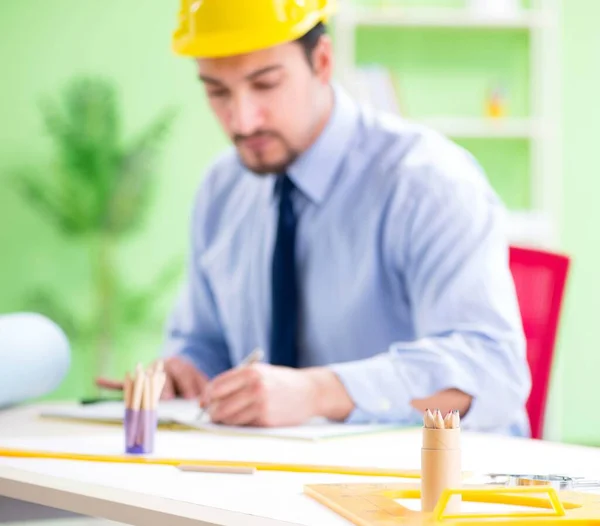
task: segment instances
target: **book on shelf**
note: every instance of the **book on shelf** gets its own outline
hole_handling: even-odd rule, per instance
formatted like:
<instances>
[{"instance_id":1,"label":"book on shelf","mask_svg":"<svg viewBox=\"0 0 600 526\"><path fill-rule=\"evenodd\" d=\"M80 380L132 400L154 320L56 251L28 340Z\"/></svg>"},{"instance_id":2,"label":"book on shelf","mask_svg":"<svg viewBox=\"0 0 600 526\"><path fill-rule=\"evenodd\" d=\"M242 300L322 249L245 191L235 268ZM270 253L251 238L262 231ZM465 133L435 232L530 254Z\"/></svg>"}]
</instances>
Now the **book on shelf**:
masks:
<instances>
[{"instance_id":1,"label":"book on shelf","mask_svg":"<svg viewBox=\"0 0 600 526\"><path fill-rule=\"evenodd\" d=\"M396 114L402 114L399 101L399 90L396 80L392 74L387 68L377 65L367 65L358 67L355 69L352 81L352 90L354 94L360 102L377 110L383 111Z\"/></svg>"},{"instance_id":2,"label":"book on shelf","mask_svg":"<svg viewBox=\"0 0 600 526\"><path fill-rule=\"evenodd\" d=\"M470 11L476 15L493 17L496 18L505 18L518 16L522 10L522 6L520 0L468 0L467 6Z\"/></svg>"}]
</instances>

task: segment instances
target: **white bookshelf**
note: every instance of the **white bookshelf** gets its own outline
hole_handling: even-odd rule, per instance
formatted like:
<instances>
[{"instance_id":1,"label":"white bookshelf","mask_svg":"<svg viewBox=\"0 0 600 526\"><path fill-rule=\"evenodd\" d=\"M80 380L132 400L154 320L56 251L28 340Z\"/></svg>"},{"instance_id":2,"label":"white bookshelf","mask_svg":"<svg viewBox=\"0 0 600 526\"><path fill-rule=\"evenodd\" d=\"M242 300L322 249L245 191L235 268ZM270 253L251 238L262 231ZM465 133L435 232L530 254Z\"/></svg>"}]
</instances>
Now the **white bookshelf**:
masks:
<instances>
[{"instance_id":1,"label":"white bookshelf","mask_svg":"<svg viewBox=\"0 0 600 526\"><path fill-rule=\"evenodd\" d=\"M394 27L399 31L408 28L456 28L461 31L471 29L497 31L516 29L529 32L531 70L529 91L531 114L526 118L504 118L500 119L447 117L442 116L423 119L419 121L454 139L476 138L481 139L529 139L531 156L530 177L531 210L511 211L509 228L511 243L558 250L561 218L560 196L561 192L560 116L560 89L559 50L560 28L558 22L560 0L531 0L532 7L512 16L498 17L482 15L465 8L430 8L402 7L393 5L394 0L388 0L386 5L378 7L359 6L348 0L339 0L341 5L334 24L336 47L336 75L356 97L361 95L355 92L355 32L359 27L368 26Z\"/></svg>"},{"instance_id":2,"label":"white bookshelf","mask_svg":"<svg viewBox=\"0 0 600 526\"><path fill-rule=\"evenodd\" d=\"M535 120L523 118L508 118L504 119L439 117L440 118L424 118L419 120L419 122L438 131L443 134L455 139L466 139L477 138L481 139L490 138L495 138L534 139L537 134L540 127Z\"/></svg>"},{"instance_id":3,"label":"white bookshelf","mask_svg":"<svg viewBox=\"0 0 600 526\"><path fill-rule=\"evenodd\" d=\"M388 6L376 8L348 5L342 13L345 23L357 25L374 25L404 27L440 27L499 29L518 29L538 27L543 24L543 19L540 13L521 13L515 16L508 16L499 18L485 15L480 15L467 9L447 8L404 8L396 6Z\"/></svg>"},{"instance_id":4,"label":"white bookshelf","mask_svg":"<svg viewBox=\"0 0 600 526\"><path fill-rule=\"evenodd\" d=\"M546 240L551 239L554 235L552 223L544 213L531 210L523 210L519 211L511 211L508 218L508 235L514 245L522 245L537 248L546 248L547 244Z\"/></svg>"}]
</instances>

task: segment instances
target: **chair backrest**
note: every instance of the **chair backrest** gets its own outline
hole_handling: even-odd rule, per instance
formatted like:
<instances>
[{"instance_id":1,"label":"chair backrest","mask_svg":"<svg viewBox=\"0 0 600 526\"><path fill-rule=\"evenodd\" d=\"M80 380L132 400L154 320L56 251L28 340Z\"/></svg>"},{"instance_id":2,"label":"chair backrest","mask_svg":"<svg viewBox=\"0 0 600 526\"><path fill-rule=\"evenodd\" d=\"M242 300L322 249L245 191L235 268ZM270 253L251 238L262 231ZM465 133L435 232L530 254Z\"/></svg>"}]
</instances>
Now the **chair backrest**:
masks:
<instances>
[{"instance_id":1,"label":"chair backrest","mask_svg":"<svg viewBox=\"0 0 600 526\"><path fill-rule=\"evenodd\" d=\"M570 262L570 258L564 255L536 249L512 246L510 250L510 268L514 279L527 345L527 356L532 378L532 388L527 404L527 410L530 422L532 438L542 438L548 390L558 327Z\"/></svg>"}]
</instances>

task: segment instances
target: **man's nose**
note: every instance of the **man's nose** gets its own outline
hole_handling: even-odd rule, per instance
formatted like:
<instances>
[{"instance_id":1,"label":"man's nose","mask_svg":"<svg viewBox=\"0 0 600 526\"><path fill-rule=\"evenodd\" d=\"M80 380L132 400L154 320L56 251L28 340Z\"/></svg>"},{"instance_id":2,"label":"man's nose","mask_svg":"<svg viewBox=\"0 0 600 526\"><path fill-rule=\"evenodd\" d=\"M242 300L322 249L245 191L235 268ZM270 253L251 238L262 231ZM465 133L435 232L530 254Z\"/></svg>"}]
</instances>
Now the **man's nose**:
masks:
<instances>
[{"instance_id":1,"label":"man's nose","mask_svg":"<svg viewBox=\"0 0 600 526\"><path fill-rule=\"evenodd\" d=\"M262 124L260 109L252 97L245 94L241 94L233 99L231 111L231 126L234 133L241 135L250 135L258 129Z\"/></svg>"}]
</instances>

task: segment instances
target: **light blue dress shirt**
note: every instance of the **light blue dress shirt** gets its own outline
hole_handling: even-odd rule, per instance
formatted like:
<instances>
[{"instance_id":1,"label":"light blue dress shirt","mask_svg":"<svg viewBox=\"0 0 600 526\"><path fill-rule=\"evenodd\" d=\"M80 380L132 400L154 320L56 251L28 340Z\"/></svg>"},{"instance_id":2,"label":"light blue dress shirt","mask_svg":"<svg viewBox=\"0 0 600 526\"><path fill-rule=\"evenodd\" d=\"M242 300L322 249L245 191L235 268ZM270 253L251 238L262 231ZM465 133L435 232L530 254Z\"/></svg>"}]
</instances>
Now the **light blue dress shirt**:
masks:
<instances>
[{"instance_id":1,"label":"light blue dress shirt","mask_svg":"<svg viewBox=\"0 0 600 526\"><path fill-rule=\"evenodd\" d=\"M451 387L473 395L474 401L462 424L465 429L515 435L530 434L525 405L531 385L517 300L509 268L505 210L475 161L467 152L437 133L395 116L376 114L356 104L340 87L334 86L335 103L331 118L317 141L287 171L297 187L294 204L298 213L297 248L300 307L300 366L330 366L339 376L356 406L347 422L395 422L411 425L422 421L422 415L411 407L410 401ZM183 353L211 377L235 365L259 345L269 357L271 262L278 214L273 175L257 176L241 165L233 148L215 160L197 195L191 223L191 250L186 284L169 321L166 354Z\"/></svg>"}]
</instances>

